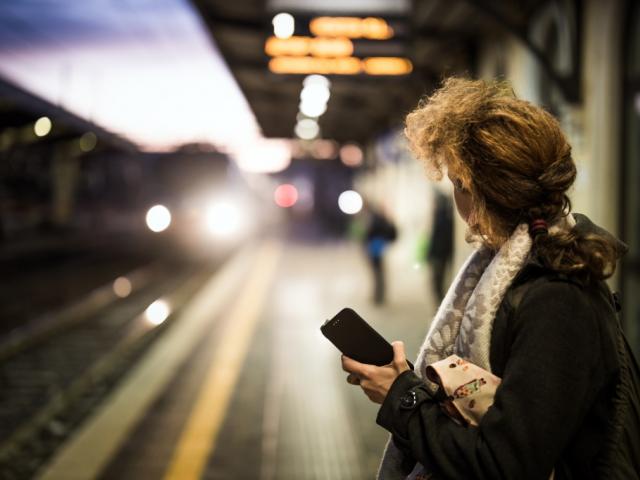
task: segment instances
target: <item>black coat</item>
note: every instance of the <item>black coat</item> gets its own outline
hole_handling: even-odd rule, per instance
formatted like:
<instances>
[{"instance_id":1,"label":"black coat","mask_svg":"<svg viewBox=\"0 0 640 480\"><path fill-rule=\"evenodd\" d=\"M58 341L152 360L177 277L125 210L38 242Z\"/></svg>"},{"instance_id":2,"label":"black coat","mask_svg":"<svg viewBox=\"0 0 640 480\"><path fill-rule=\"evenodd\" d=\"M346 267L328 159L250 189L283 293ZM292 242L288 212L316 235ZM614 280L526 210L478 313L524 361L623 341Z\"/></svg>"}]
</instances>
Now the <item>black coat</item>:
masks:
<instances>
[{"instance_id":1,"label":"black coat","mask_svg":"<svg viewBox=\"0 0 640 480\"><path fill-rule=\"evenodd\" d=\"M547 270L532 258L519 274L507 292L496 315L491 338L490 359L492 371L502 379L493 404L477 428L460 426L445 415L414 372L405 372L394 382L378 414L377 422L392 433L396 444L404 453L408 470L418 461L437 474L434 478L453 479L547 479L554 468L556 480L596 478L593 464L602 446L612 390L619 367L616 352L616 315L607 285L600 281L588 283ZM416 391L418 402L411 409L401 402L410 390ZM598 229L586 217L576 215L579 229Z\"/></svg>"}]
</instances>

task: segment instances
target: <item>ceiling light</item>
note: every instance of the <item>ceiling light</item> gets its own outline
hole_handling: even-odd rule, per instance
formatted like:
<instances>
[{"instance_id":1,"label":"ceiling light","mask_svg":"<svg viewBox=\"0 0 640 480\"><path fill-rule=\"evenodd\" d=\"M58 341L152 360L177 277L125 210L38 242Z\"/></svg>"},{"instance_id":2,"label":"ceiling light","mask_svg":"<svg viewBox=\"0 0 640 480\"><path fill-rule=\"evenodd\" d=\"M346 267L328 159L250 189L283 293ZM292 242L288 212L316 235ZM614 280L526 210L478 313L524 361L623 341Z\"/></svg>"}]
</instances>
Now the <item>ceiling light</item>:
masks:
<instances>
[{"instance_id":1,"label":"ceiling light","mask_svg":"<svg viewBox=\"0 0 640 480\"><path fill-rule=\"evenodd\" d=\"M266 40L264 49L266 54L272 57L285 55L294 56L300 56L311 55L319 57L342 57L352 55L354 49L352 41L347 38L337 38L297 36L293 36L286 38L279 38L275 36L271 36Z\"/></svg>"},{"instance_id":2,"label":"ceiling light","mask_svg":"<svg viewBox=\"0 0 640 480\"><path fill-rule=\"evenodd\" d=\"M352 215L358 213L362 208L363 204L363 200L360 194L355 191L351 190L343 191L339 196L338 201L338 205L341 211L346 214Z\"/></svg>"},{"instance_id":3,"label":"ceiling light","mask_svg":"<svg viewBox=\"0 0 640 480\"><path fill-rule=\"evenodd\" d=\"M279 13L273 17L272 23L274 28L274 33L276 37L283 39L289 38L293 35L295 28L295 21L293 16L287 13Z\"/></svg>"},{"instance_id":4,"label":"ceiling light","mask_svg":"<svg viewBox=\"0 0 640 480\"><path fill-rule=\"evenodd\" d=\"M312 39L309 45L310 49L309 53L314 56L319 57L347 57L352 55L354 50L353 42L349 39L344 37L340 38L317 37Z\"/></svg>"},{"instance_id":5,"label":"ceiling light","mask_svg":"<svg viewBox=\"0 0 640 480\"><path fill-rule=\"evenodd\" d=\"M303 86L306 87L312 85L320 85L324 86L328 88L330 87L331 83L327 78L321 75L313 74L315 75L310 75L306 77L303 81Z\"/></svg>"},{"instance_id":6,"label":"ceiling light","mask_svg":"<svg viewBox=\"0 0 640 480\"><path fill-rule=\"evenodd\" d=\"M310 74L314 73L323 74L332 74L349 75L361 73L362 69L360 59L352 57L334 58L329 59L325 58L309 57L296 57L284 56L272 58L269 62L269 68L271 72L279 74Z\"/></svg>"},{"instance_id":7,"label":"ceiling light","mask_svg":"<svg viewBox=\"0 0 640 480\"><path fill-rule=\"evenodd\" d=\"M309 43L309 37L296 36L292 36L288 38L280 38L272 36L265 41L265 53L270 56L274 57L275 56L287 55L296 56L303 56L308 54L310 50Z\"/></svg>"},{"instance_id":8,"label":"ceiling light","mask_svg":"<svg viewBox=\"0 0 640 480\"><path fill-rule=\"evenodd\" d=\"M362 63L365 73L372 75L404 75L410 73L413 68L411 61L405 58L397 57L371 57L363 60Z\"/></svg>"},{"instance_id":9,"label":"ceiling light","mask_svg":"<svg viewBox=\"0 0 640 480\"><path fill-rule=\"evenodd\" d=\"M319 133L319 127L318 123L314 120L310 119L303 119L297 123L294 130L296 135L300 138L304 140L309 140L313 139L317 137Z\"/></svg>"},{"instance_id":10,"label":"ceiling light","mask_svg":"<svg viewBox=\"0 0 640 480\"><path fill-rule=\"evenodd\" d=\"M386 40L391 38L395 35L393 30L384 19L375 17L360 18L356 17L316 17L310 21L309 28L312 34L318 36L361 38L376 40Z\"/></svg>"},{"instance_id":11,"label":"ceiling light","mask_svg":"<svg viewBox=\"0 0 640 480\"><path fill-rule=\"evenodd\" d=\"M326 86L319 84L312 84L304 86L301 92L300 98L303 103L313 103L326 104L330 97L330 90Z\"/></svg>"},{"instance_id":12,"label":"ceiling light","mask_svg":"<svg viewBox=\"0 0 640 480\"><path fill-rule=\"evenodd\" d=\"M304 101L300 103L299 108L301 113L308 117L316 118L320 116L326 112L327 107L327 103L311 102L306 102Z\"/></svg>"}]
</instances>

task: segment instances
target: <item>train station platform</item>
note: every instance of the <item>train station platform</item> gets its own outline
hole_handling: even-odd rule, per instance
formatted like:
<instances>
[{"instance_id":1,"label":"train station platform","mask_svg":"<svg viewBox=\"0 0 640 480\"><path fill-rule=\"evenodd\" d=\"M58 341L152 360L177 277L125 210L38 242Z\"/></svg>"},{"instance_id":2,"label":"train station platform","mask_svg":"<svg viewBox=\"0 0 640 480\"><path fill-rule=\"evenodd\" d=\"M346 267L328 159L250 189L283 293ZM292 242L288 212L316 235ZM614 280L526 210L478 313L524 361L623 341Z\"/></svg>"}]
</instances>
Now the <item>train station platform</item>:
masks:
<instances>
[{"instance_id":1,"label":"train station platform","mask_svg":"<svg viewBox=\"0 0 640 480\"><path fill-rule=\"evenodd\" d=\"M364 254L358 245L344 242L306 243L270 238L244 247L231 256L176 313L176 317L99 405L39 471L37 477L43 480L104 479L263 479L373 479L387 433L375 424L377 407L362 394L361 390L346 383L338 351L319 333L321 324L346 305L354 308L389 340L404 340L409 358L414 358L434 310L427 283L427 272L402 251L402 245L394 245L387 260L388 290L386 303L378 307L371 302L371 280Z\"/></svg>"}]
</instances>

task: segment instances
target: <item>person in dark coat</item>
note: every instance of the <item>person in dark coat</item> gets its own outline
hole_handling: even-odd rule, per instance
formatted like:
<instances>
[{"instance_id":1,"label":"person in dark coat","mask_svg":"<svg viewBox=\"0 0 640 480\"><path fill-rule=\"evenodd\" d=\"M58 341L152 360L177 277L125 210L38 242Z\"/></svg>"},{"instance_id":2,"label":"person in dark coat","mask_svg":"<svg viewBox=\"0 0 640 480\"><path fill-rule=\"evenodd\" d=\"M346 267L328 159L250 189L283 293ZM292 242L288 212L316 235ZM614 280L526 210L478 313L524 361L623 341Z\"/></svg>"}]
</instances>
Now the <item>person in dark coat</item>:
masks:
<instances>
[{"instance_id":1,"label":"person in dark coat","mask_svg":"<svg viewBox=\"0 0 640 480\"><path fill-rule=\"evenodd\" d=\"M407 117L406 133L413 149L436 179L446 174L454 187L454 198L458 213L468 226L467 239L477 247L460 269L429 328L413 372L408 368L402 342L394 342L394 361L384 367L365 365L343 356L342 363L349 383L360 386L369 399L381 405L376 421L391 434L377 477L382 480L471 479L563 480L600 478L609 418L614 405L613 390L621 382L621 358L617 349L617 321L612 296L604 279L611 276L626 246L583 215L573 214L567 193L577 175L570 147L556 119L542 109L515 97L508 84L451 78ZM493 375L456 389L456 396L447 397L443 388L429 372L450 359L451 370L469 363ZM451 408L472 410L478 407L467 396L479 392L494 375L499 382L486 410L479 414L477 427L454 419Z\"/></svg>"},{"instance_id":2,"label":"person in dark coat","mask_svg":"<svg viewBox=\"0 0 640 480\"><path fill-rule=\"evenodd\" d=\"M445 291L445 276L447 268L451 261L453 253L453 214L450 198L441 192L435 191L434 206L432 229L428 245L427 260L429 264L431 272L431 282L434 295L438 302L441 302L444 297Z\"/></svg>"}]
</instances>

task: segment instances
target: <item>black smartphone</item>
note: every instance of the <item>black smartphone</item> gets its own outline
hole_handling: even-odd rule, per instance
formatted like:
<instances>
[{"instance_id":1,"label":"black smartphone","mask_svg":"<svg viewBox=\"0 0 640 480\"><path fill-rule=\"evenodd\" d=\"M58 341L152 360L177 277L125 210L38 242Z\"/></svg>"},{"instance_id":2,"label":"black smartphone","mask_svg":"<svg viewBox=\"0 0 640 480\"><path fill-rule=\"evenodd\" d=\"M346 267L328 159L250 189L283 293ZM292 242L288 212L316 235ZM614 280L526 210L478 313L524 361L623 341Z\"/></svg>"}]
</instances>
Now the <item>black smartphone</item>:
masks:
<instances>
[{"instance_id":1,"label":"black smartphone","mask_svg":"<svg viewBox=\"0 0 640 480\"><path fill-rule=\"evenodd\" d=\"M359 362L380 366L387 365L393 361L393 346L351 308L344 308L331 319L326 321L321 327L321 332L328 339L345 355ZM413 369L411 362L407 361L408 365Z\"/></svg>"}]
</instances>

